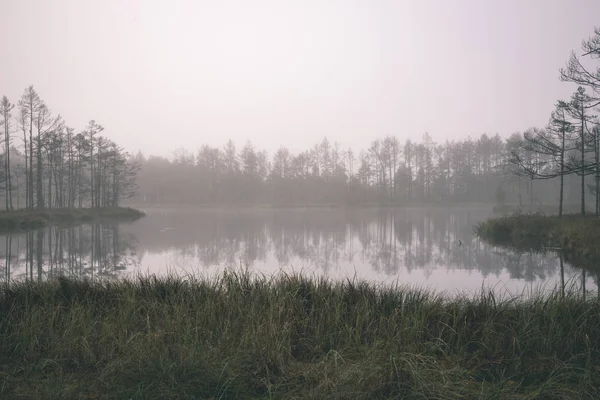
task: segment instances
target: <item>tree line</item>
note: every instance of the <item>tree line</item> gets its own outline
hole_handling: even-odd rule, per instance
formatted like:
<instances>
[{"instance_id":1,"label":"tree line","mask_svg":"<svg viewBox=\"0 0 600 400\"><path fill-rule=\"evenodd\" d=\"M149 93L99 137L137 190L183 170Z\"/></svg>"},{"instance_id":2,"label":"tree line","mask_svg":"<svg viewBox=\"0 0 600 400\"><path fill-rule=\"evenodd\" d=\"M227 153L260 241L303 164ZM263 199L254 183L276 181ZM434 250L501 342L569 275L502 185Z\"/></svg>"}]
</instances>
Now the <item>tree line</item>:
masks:
<instances>
[{"instance_id":1,"label":"tree line","mask_svg":"<svg viewBox=\"0 0 600 400\"><path fill-rule=\"evenodd\" d=\"M2 139L3 151L0 155L0 183L5 210L23 209L37 209L99 207L109 207L118 206L120 201L133 195L136 188L135 180L138 168L134 159L114 142L99 134L105 129L93 120L81 131L76 133L74 129L66 125L64 119L59 115L54 115L33 87L29 86L25 90L17 104L12 104L7 97L3 96L0 102L0 122L3 133Z\"/></svg>"},{"instance_id":2,"label":"tree line","mask_svg":"<svg viewBox=\"0 0 600 400\"><path fill-rule=\"evenodd\" d=\"M558 178L536 181L523 174L516 174L515 165L510 162L514 150L523 147L524 135L516 133L504 140L498 134L491 136L484 134L476 139L456 140L437 143L426 133L419 142L408 140L402 143L394 135L374 140L369 147L358 152L340 147L326 138L309 149L295 154L283 146L270 156L265 150L257 150L249 141L239 150L231 139L222 148L205 145L195 152L184 149L177 150L169 157L135 155L135 161L141 167L138 176L139 191L132 200L138 203L157 205L162 204L250 205L257 204L292 205L329 204L362 205L407 205L411 204L492 203L539 204L555 196ZM575 181L567 177L565 181L565 194L567 202L573 203L579 199Z\"/></svg>"}]
</instances>

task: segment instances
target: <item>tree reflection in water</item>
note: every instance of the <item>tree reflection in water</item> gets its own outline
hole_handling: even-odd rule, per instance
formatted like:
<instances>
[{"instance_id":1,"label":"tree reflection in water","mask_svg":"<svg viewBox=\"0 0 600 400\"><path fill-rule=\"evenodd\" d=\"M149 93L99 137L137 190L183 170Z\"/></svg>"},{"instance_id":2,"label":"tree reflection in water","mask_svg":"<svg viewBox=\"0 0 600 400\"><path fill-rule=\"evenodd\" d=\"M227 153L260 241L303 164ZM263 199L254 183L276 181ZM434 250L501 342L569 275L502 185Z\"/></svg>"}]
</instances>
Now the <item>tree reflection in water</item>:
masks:
<instances>
[{"instance_id":1,"label":"tree reflection in water","mask_svg":"<svg viewBox=\"0 0 600 400\"><path fill-rule=\"evenodd\" d=\"M140 259L135 250L135 237L130 233L122 234L118 223L101 223L92 225L82 225L74 227L64 227L52 226L47 228L15 235L6 235L3 248L0 244L0 252L4 261L1 265L3 280L27 280L38 281L46 278L63 275L78 277L117 277L119 272L135 266L139 266Z\"/></svg>"},{"instance_id":2,"label":"tree reflection in water","mask_svg":"<svg viewBox=\"0 0 600 400\"><path fill-rule=\"evenodd\" d=\"M55 227L17 235L8 235L0 244L0 253L4 257L2 278L37 280L61 274L83 277L118 276L123 272L138 272L165 273L170 263L199 270L244 264L264 272L272 272L282 268L313 271L335 277L352 277L355 271L374 279L403 278L414 272L422 275L424 283L441 270L473 274L481 278L498 277L530 283L551 282L562 287L570 283L564 276L574 277L589 290L596 291L598 279L597 273L583 273L564 264L559 255L521 252L490 246L473 235L473 226L491 214L483 209L439 209L384 210L368 209L147 210L147 216L137 222L125 224L107 223L64 228ZM465 289L477 289L472 282L482 283L480 279L464 282Z\"/></svg>"}]
</instances>

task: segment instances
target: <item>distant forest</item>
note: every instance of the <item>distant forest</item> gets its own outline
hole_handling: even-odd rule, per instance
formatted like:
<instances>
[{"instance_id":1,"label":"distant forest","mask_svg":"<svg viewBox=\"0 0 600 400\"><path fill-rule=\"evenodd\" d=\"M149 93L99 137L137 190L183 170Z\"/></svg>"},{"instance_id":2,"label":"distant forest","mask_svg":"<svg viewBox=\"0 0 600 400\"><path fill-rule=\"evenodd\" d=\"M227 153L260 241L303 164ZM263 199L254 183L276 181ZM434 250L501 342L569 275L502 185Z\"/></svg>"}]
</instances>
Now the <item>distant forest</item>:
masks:
<instances>
[{"instance_id":1,"label":"distant forest","mask_svg":"<svg viewBox=\"0 0 600 400\"><path fill-rule=\"evenodd\" d=\"M159 204L249 205L258 204L293 205L329 204L342 205L392 205L470 203L476 202L492 204L557 204L559 178L536 181L525 175L517 175L517 166L511 162L513 152L524 146L523 134L517 133L504 140L497 134L491 137L485 134L474 140L435 142L426 133L418 143L408 140L403 143L393 136L375 140L369 148L356 153L352 150L341 148L326 138L308 150L293 155L285 146L270 156L263 150L257 150L249 141L239 151L230 139L223 148L203 146L195 153L182 149L176 151L171 158L138 155L134 158L140 169L138 176L139 191L133 199L136 203ZM566 187L566 200L575 204L580 200L579 183L574 177L568 177Z\"/></svg>"}]
</instances>

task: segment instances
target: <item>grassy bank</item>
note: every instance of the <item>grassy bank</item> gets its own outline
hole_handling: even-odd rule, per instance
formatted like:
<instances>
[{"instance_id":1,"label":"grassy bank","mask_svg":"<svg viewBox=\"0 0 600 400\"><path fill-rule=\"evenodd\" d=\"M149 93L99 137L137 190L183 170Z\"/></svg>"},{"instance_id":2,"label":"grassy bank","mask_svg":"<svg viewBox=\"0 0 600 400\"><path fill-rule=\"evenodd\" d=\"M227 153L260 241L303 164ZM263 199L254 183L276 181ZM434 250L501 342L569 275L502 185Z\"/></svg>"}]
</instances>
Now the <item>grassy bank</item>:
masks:
<instances>
[{"instance_id":1,"label":"grassy bank","mask_svg":"<svg viewBox=\"0 0 600 400\"><path fill-rule=\"evenodd\" d=\"M365 284L318 282L297 277L253 278L246 274L225 273L219 280L144 279L133 282L79 282L64 280L42 283L23 283L2 289L0 305L0 398L212 398L216 399L303 398L375 399L380 398L435 399L477 398L486 399L595 399L600 397L600 302L580 300L576 295L538 297L524 302L501 300L491 294L448 300L427 292L404 288L378 290Z\"/></svg>"},{"instance_id":2,"label":"grassy bank","mask_svg":"<svg viewBox=\"0 0 600 400\"><path fill-rule=\"evenodd\" d=\"M515 247L515 248L540 250L549 248L563 251L565 255L570 261L587 266L592 263L600 262L600 219L593 216L586 217L579 215L548 216L541 214L517 214L509 216L489 219L475 227L477 235L492 244Z\"/></svg>"},{"instance_id":3,"label":"grassy bank","mask_svg":"<svg viewBox=\"0 0 600 400\"><path fill-rule=\"evenodd\" d=\"M518 205L520 204L504 204L502 205L494 205L493 208L494 213L501 214L512 214L517 213L521 214L526 213L543 213L549 215L556 214L558 211L558 207L554 204L550 205L536 204L532 205L526 204ZM581 211L580 204L565 204L563 208L564 213L569 213L576 214ZM587 210L589 211L593 213L593 210Z\"/></svg>"},{"instance_id":4,"label":"grassy bank","mask_svg":"<svg viewBox=\"0 0 600 400\"><path fill-rule=\"evenodd\" d=\"M102 219L136 219L142 217L145 213L128 207L112 207L108 208L92 208L70 209L30 210L4 211L0 212L0 230L9 231L23 229L29 229L43 227L50 224L63 223L73 223L91 221Z\"/></svg>"}]
</instances>

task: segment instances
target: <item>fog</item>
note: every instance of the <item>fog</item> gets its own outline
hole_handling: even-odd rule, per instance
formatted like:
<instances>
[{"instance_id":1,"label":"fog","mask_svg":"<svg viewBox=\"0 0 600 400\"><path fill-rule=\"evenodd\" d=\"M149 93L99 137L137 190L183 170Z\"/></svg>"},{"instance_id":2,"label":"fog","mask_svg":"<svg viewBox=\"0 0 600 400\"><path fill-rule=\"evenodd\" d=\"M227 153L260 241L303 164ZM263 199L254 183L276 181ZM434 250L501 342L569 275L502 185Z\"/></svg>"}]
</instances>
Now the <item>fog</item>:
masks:
<instances>
[{"instance_id":1,"label":"fog","mask_svg":"<svg viewBox=\"0 0 600 400\"><path fill-rule=\"evenodd\" d=\"M4 43L0 60L0 93L16 103L26 86L32 85L52 110L61 115L78 133L93 118L105 127L104 134L132 153L167 156L179 147L196 150L204 144L221 148L230 138L241 147L247 140L273 154L282 144L294 152L304 151L325 137L345 148L367 148L374 138L393 134L401 140L418 139L427 131L435 142L498 133L503 137L545 123L556 99L568 99L575 87L558 81L558 68L563 67L571 51L579 49L581 40L590 36L600 11L600 2L593 0L480 1L476 0L364 1L261 1L55 0L3 0L0 6L0 34Z\"/></svg>"},{"instance_id":2,"label":"fog","mask_svg":"<svg viewBox=\"0 0 600 400\"><path fill-rule=\"evenodd\" d=\"M0 229L5 229L3 278L42 279L67 270L81 274L130 275L141 270L164 275L175 261L194 273L244 264L264 274L301 265L312 272L341 279L352 276L381 282L397 280L451 290L480 288L481 283L504 284L514 290L533 284L564 285L565 276L597 289L597 277L550 254L498 249L473 237L473 227L488 217L517 210L600 215L600 53L599 2L595 1L273 1L5 1L0 4L0 37L4 38L0 71ZM124 222L98 223L99 212L114 216L140 215L124 205L148 211L146 218L128 225ZM59 222L64 225L23 233L20 229ZM84 218L88 222L75 228L62 226Z\"/></svg>"}]
</instances>

